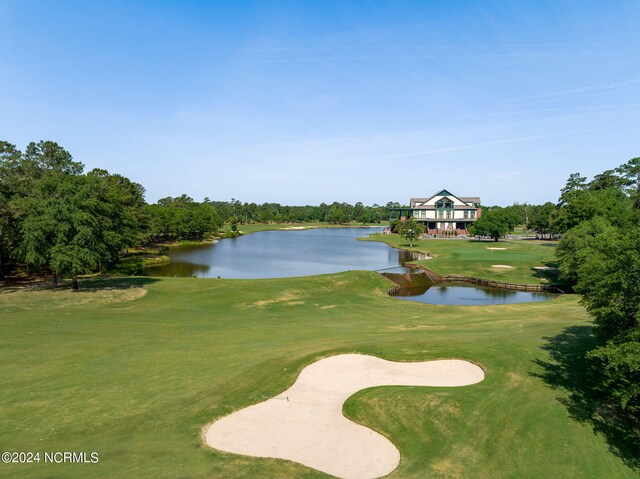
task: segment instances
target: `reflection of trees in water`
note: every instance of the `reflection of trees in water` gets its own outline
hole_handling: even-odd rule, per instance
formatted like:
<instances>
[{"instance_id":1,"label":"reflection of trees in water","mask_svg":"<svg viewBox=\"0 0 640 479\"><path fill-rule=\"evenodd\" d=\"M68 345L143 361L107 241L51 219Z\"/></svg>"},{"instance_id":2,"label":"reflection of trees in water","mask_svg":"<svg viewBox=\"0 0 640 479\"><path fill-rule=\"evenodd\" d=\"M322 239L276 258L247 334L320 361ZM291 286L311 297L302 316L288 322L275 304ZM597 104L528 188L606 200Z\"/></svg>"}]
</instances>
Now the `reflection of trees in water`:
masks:
<instances>
[{"instance_id":1,"label":"reflection of trees in water","mask_svg":"<svg viewBox=\"0 0 640 479\"><path fill-rule=\"evenodd\" d=\"M421 260L428 258L427 254L420 253L403 250L399 250L399 262L403 265L408 262L416 261Z\"/></svg>"},{"instance_id":2,"label":"reflection of trees in water","mask_svg":"<svg viewBox=\"0 0 640 479\"><path fill-rule=\"evenodd\" d=\"M191 277L195 275L207 273L210 269L210 266L183 262L171 262L171 263L164 265L148 268L145 272L149 275L171 276L182 277Z\"/></svg>"},{"instance_id":3,"label":"reflection of trees in water","mask_svg":"<svg viewBox=\"0 0 640 479\"><path fill-rule=\"evenodd\" d=\"M428 303L436 301L436 304L465 305L484 304L488 304L487 301L494 304L527 302L545 299L550 299L555 296L551 294L507 290L455 283L439 283L439 284L408 287L402 287L397 289L394 296L407 297L422 297L422 301ZM439 302L444 299L444 303Z\"/></svg>"},{"instance_id":4,"label":"reflection of trees in water","mask_svg":"<svg viewBox=\"0 0 640 479\"><path fill-rule=\"evenodd\" d=\"M425 286L398 288L395 295L397 296L410 297L423 295L432 285L425 285Z\"/></svg>"}]
</instances>

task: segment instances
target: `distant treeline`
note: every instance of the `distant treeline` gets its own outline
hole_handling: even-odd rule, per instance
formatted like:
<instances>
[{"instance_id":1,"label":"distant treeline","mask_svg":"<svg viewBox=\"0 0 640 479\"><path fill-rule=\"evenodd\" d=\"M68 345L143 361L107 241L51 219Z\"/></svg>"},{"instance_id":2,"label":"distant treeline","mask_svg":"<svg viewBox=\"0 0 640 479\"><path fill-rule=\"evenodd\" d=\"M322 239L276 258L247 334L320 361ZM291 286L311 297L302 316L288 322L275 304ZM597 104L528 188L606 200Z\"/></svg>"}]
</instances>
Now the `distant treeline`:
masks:
<instances>
[{"instance_id":1,"label":"distant treeline","mask_svg":"<svg viewBox=\"0 0 640 479\"><path fill-rule=\"evenodd\" d=\"M363 224L378 223L388 218L390 208L399 204L389 202L387 206L340 203L324 204L317 206L287 206L274 203L242 203L234 198L230 201L195 201L187 195L163 198L154 204L147 204L144 199L145 188L123 176L98 169L86 172L82 163L73 160L72 155L61 146L51 141L31 142L23 152L7 141L0 141L0 280L18 265L23 265L31 272L53 273L54 278L65 276L75 279L77 275L108 270L116 263L123 251L136 245L179 240L201 240L209 234L237 235L238 225L247 223L320 222L344 224L354 221Z\"/></svg>"}]
</instances>

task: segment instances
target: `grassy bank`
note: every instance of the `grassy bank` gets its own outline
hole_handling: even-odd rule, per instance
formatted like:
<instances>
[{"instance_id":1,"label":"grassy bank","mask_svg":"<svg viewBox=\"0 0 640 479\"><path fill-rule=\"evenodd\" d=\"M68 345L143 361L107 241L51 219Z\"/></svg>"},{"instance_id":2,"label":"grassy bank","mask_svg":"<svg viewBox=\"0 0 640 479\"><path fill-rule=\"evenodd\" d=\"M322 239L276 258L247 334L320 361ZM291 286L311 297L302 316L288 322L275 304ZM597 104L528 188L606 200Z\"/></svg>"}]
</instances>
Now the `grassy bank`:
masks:
<instances>
[{"instance_id":1,"label":"grassy bank","mask_svg":"<svg viewBox=\"0 0 640 479\"><path fill-rule=\"evenodd\" d=\"M472 239L422 239L415 241L413 247L409 247L408 241L396 234L388 235L379 234L369 236L362 240L383 242L393 247L415 251L428 254L432 259L415 262L441 275L456 274L508 282L533 284L544 283L557 283L557 273L555 269L545 270L535 269L535 267L545 267L555 268L557 265L555 257L555 244L548 241L520 240L502 240L498 242ZM496 265L509 266L509 268L496 267Z\"/></svg>"},{"instance_id":2,"label":"grassy bank","mask_svg":"<svg viewBox=\"0 0 640 479\"><path fill-rule=\"evenodd\" d=\"M393 285L373 272L352 272L314 277L271 280L218 280L166 278L140 278L83 282L81 291L28 291L0 293L0 449L11 451L98 451L99 464L0 464L0 476L10 478L91 477L96 478L327 477L322 474L291 462L245 457L208 450L200 441L201 428L215 418L277 394L291 385L302 367L326 355L357 351L393 360L464 358L484 367L487 379L476 385L458 388L385 387L364 390L346 402L345 413L390 437L403 454L400 466L389 478L439 478L638 477L627 464L630 459L616 437L593 433L591 422L573 420L565 404L572 401L571 386L580 373L571 360L591 340L589 320L574 296L563 296L550 302L484 307L441 307L393 299L384 293Z\"/></svg>"}]
</instances>

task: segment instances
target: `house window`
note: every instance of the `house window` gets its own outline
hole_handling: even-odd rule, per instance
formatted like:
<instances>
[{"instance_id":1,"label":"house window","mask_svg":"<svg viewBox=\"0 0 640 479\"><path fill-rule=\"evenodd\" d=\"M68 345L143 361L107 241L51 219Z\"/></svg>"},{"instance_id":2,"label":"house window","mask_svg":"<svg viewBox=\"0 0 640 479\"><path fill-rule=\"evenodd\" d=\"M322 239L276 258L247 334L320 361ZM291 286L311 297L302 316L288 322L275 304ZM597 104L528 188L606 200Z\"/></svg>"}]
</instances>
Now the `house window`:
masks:
<instances>
[{"instance_id":1,"label":"house window","mask_svg":"<svg viewBox=\"0 0 640 479\"><path fill-rule=\"evenodd\" d=\"M439 211L438 214L438 218L443 218L444 216L442 211Z\"/></svg>"},{"instance_id":2,"label":"house window","mask_svg":"<svg viewBox=\"0 0 640 479\"><path fill-rule=\"evenodd\" d=\"M475 218L475 213L476 212L472 211L470 213L470 218Z\"/></svg>"},{"instance_id":3,"label":"house window","mask_svg":"<svg viewBox=\"0 0 640 479\"><path fill-rule=\"evenodd\" d=\"M466 220L469 216L469 212L466 210L465 209L463 216Z\"/></svg>"},{"instance_id":4,"label":"house window","mask_svg":"<svg viewBox=\"0 0 640 479\"><path fill-rule=\"evenodd\" d=\"M452 212L448 211L446 213L446 218L449 219L451 218L451 213Z\"/></svg>"}]
</instances>

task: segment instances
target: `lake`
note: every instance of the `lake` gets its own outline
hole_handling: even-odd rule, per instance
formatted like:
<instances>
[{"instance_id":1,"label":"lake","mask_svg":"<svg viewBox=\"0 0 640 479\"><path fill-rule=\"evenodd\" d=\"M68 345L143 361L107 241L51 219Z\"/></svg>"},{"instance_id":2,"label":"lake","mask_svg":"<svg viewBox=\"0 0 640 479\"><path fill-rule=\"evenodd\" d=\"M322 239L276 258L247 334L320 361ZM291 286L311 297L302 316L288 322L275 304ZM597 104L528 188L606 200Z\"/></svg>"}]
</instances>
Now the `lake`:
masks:
<instances>
[{"instance_id":1,"label":"lake","mask_svg":"<svg viewBox=\"0 0 640 479\"><path fill-rule=\"evenodd\" d=\"M403 267L405 262L423 259L426 255L395 249L383 243L358 241L359 237L381 232L383 228L371 228L326 228L302 230L266 231L231 239L224 239L215 244L174 248L167 253L171 260L169 264L146 268L146 274L156 276L251 279L293 277L334 273L350 270L366 270L397 273L415 273L414 269ZM556 295L540 293L513 291L456 283L435 285L428 287L401 289L395 298L427 303L446 305L476 305L499 304L539 301L550 299Z\"/></svg>"},{"instance_id":2,"label":"lake","mask_svg":"<svg viewBox=\"0 0 640 479\"><path fill-rule=\"evenodd\" d=\"M193 247L175 248L167 253L171 260L169 264L148 268L146 274L156 276L198 277L207 278L232 278L247 279L293 277L341 272L349 270L387 270L395 272L411 271L401 265L405 262L420 258L416 254L392 248L382 243L357 241L356 238L383 231L382 227L369 228L331 228L260 232L232 239L223 239L219 243Z\"/></svg>"}]
</instances>

